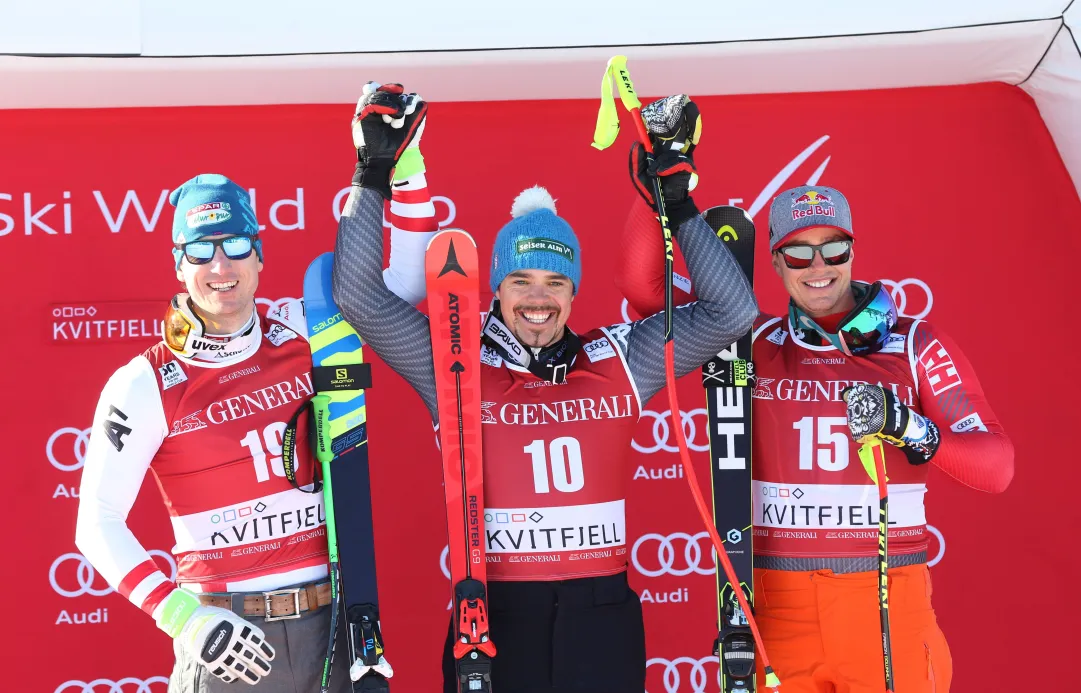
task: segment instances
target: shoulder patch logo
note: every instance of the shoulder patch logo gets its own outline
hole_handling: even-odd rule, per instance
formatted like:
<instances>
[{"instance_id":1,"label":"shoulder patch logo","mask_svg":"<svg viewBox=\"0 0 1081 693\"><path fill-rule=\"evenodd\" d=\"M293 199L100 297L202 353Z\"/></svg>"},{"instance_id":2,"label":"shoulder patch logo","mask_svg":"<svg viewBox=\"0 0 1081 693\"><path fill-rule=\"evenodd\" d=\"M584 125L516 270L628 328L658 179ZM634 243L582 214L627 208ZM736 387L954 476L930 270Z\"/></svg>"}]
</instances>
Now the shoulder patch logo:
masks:
<instances>
[{"instance_id":1,"label":"shoulder patch logo","mask_svg":"<svg viewBox=\"0 0 1081 693\"><path fill-rule=\"evenodd\" d=\"M950 429L957 433L963 433L975 431L987 432L988 430L978 412L966 416L950 425Z\"/></svg>"},{"instance_id":2,"label":"shoulder patch logo","mask_svg":"<svg viewBox=\"0 0 1081 693\"><path fill-rule=\"evenodd\" d=\"M962 384L962 380L948 352L938 339L935 339L925 347L918 357L918 361L923 365L928 383L933 395L937 396L946 391Z\"/></svg>"},{"instance_id":3,"label":"shoulder patch logo","mask_svg":"<svg viewBox=\"0 0 1081 693\"><path fill-rule=\"evenodd\" d=\"M481 424L493 424L498 423L491 409L497 403L493 402L486 402L482 401L480 404L481 408Z\"/></svg>"},{"instance_id":4,"label":"shoulder patch logo","mask_svg":"<svg viewBox=\"0 0 1081 693\"><path fill-rule=\"evenodd\" d=\"M628 347L628 339L631 329L631 325L627 323L620 323L622 324L613 325L608 328L608 332L611 336L623 349L625 354Z\"/></svg>"},{"instance_id":5,"label":"shoulder patch logo","mask_svg":"<svg viewBox=\"0 0 1081 693\"><path fill-rule=\"evenodd\" d=\"M287 341L298 337L297 333L278 323L271 325L269 331L264 335L274 346L278 346Z\"/></svg>"},{"instance_id":6,"label":"shoulder patch logo","mask_svg":"<svg viewBox=\"0 0 1081 693\"><path fill-rule=\"evenodd\" d=\"M783 327L777 327L766 339L766 340L779 346L782 346L787 339L788 333Z\"/></svg>"},{"instance_id":7,"label":"shoulder patch logo","mask_svg":"<svg viewBox=\"0 0 1081 693\"><path fill-rule=\"evenodd\" d=\"M183 370L175 359L158 368L161 379L163 391L167 390L174 386L186 381L187 377Z\"/></svg>"},{"instance_id":8,"label":"shoulder patch logo","mask_svg":"<svg viewBox=\"0 0 1081 693\"><path fill-rule=\"evenodd\" d=\"M616 355L615 350L607 338L603 337L585 344L583 348L587 356L592 363L615 357Z\"/></svg>"},{"instance_id":9,"label":"shoulder patch logo","mask_svg":"<svg viewBox=\"0 0 1081 693\"><path fill-rule=\"evenodd\" d=\"M888 354L900 354L905 352L906 336L903 334L891 334L882 348L879 353Z\"/></svg>"},{"instance_id":10,"label":"shoulder patch logo","mask_svg":"<svg viewBox=\"0 0 1081 693\"><path fill-rule=\"evenodd\" d=\"M498 368L502 366L502 359L496 351L487 345L482 345L481 354L481 364Z\"/></svg>"}]
</instances>

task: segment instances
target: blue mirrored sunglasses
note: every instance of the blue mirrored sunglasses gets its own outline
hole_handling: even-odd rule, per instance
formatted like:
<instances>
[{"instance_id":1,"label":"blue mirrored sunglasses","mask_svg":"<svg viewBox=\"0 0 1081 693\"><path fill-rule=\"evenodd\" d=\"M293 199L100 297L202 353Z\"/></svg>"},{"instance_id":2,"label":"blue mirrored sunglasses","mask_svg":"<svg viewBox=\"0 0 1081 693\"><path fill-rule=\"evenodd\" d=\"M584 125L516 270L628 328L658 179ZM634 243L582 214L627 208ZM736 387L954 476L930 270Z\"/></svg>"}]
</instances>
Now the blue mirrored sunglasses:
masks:
<instances>
[{"instance_id":1,"label":"blue mirrored sunglasses","mask_svg":"<svg viewBox=\"0 0 1081 693\"><path fill-rule=\"evenodd\" d=\"M244 259L251 255L257 236L236 236L221 238L217 238L194 241L184 244L176 244L175 247L183 252L186 259L192 264L204 264L210 262L215 254L216 248L221 247L226 257L232 260L239 260Z\"/></svg>"}]
</instances>

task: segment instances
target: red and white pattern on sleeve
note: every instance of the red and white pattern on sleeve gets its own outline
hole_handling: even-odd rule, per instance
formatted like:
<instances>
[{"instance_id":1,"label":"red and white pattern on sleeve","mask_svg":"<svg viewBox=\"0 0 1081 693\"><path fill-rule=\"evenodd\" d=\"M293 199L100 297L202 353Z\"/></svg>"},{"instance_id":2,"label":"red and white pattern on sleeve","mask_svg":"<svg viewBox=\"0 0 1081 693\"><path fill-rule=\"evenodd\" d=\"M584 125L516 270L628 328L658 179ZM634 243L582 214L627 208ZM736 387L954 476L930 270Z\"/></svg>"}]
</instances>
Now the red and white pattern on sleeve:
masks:
<instances>
[{"instance_id":1,"label":"red and white pattern on sleeve","mask_svg":"<svg viewBox=\"0 0 1081 693\"><path fill-rule=\"evenodd\" d=\"M157 374L144 356L138 356L115 372L104 387L95 412L81 480L75 542L78 548L108 583L137 606L152 614L155 608L176 586L158 567L127 525L127 516L138 494L147 470L167 431L161 400L156 382Z\"/></svg>"},{"instance_id":2,"label":"red and white pattern on sleeve","mask_svg":"<svg viewBox=\"0 0 1081 693\"><path fill-rule=\"evenodd\" d=\"M910 342L910 361L924 415L936 423L940 429L941 443L931 462L963 484L979 490L995 493L1004 491L1011 482L1014 471L1014 450L1013 445L991 408L973 368L958 345L939 329L924 321L913 324Z\"/></svg>"},{"instance_id":3,"label":"red and white pattern on sleeve","mask_svg":"<svg viewBox=\"0 0 1081 693\"><path fill-rule=\"evenodd\" d=\"M384 282L390 290L413 305L419 304L426 296L424 277L424 257L427 244L439 228L424 171L402 180L394 181L392 187L392 198L385 208L384 225L389 226L391 231L390 256L388 266L384 273Z\"/></svg>"}]
</instances>

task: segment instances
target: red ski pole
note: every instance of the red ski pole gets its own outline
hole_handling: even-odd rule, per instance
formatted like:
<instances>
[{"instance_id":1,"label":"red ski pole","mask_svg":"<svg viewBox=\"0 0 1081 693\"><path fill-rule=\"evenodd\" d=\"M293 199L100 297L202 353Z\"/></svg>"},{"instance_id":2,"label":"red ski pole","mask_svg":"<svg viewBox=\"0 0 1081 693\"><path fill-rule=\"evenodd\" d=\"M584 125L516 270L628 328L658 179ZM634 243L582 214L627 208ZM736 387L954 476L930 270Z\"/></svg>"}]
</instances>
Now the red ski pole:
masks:
<instances>
[{"instance_id":1,"label":"red ski pole","mask_svg":"<svg viewBox=\"0 0 1081 693\"><path fill-rule=\"evenodd\" d=\"M727 578L732 585L740 585L720 537L711 518L711 513L702 495L692 462L680 419L680 410L676 390L676 379L674 369L674 346L672 325L673 307L672 282L674 256L672 234L668 224L661 185L658 177L651 177L652 192L664 239L665 260L664 357L668 401L680 457L696 507L705 525ZM610 146L618 136L619 122L609 82L614 80L622 102L632 116L639 140L646 151L648 160L652 163L654 152L646 125L641 115L641 105L630 79L626 56L615 56L609 60L602 86L602 102L595 133L593 146L601 150ZM767 686L775 689L781 684L771 665L755 619L741 588L733 590L746 617L763 664Z\"/></svg>"}]
</instances>

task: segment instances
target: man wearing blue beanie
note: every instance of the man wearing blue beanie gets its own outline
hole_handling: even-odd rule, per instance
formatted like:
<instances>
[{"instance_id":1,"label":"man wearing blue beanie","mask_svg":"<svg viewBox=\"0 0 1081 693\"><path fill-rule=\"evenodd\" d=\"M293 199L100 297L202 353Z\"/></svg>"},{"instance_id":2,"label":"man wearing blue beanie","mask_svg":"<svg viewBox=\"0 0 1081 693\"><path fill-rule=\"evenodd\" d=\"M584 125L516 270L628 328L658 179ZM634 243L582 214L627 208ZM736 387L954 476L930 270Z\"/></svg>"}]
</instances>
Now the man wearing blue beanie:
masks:
<instances>
[{"instance_id":1,"label":"man wearing blue beanie","mask_svg":"<svg viewBox=\"0 0 1081 693\"><path fill-rule=\"evenodd\" d=\"M462 693L470 682L499 693L639 693L645 688L645 643L641 604L627 580L628 549L625 510L632 436L644 403L664 387L664 314L577 333L566 325L580 287L583 261L577 236L543 187L521 192L511 208L511 220L498 232L492 252L490 282L495 298L484 326L480 368L490 642L498 649L487 672L483 661L467 662L481 680L459 683L450 634L444 649L444 693ZM691 155L702 130L697 107L683 94L655 102L643 109L658 156L652 171L636 163L646 161L639 144L632 152L632 181L638 190L650 191L651 176L660 176L672 227L698 291L698 302L674 314L676 374L690 373L749 330L758 310L752 290L731 254L700 215L690 194L696 175ZM366 183L367 171L385 168L409 141L410 133L388 129L375 109L361 122L366 145L338 231L334 290L336 303L364 341L422 396L434 423L439 424L432 350L427 317L389 293L380 280L383 254L381 223L382 198L378 186Z\"/></svg>"},{"instance_id":2,"label":"man wearing blue beanie","mask_svg":"<svg viewBox=\"0 0 1081 693\"><path fill-rule=\"evenodd\" d=\"M113 588L147 613L174 641L175 664L168 688L173 693L215 693L238 690L235 681L258 685L262 693L287 693L319 691L330 628L331 589L322 495L303 492L285 477L282 436L288 420L313 393L312 365L302 301L290 299L269 313L254 301L264 257L257 218L247 191L224 175L200 174L180 185L168 198L175 209L172 227L174 271L186 290L170 300L162 340L113 373L98 402L82 475L76 545ZM174 575L164 573L127 526L128 513L148 471L152 472L168 508L175 537ZM417 138L408 165L387 174L382 186L390 193L392 175L408 174L409 216L417 224L435 215L427 196ZM431 234L419 230L398 249L392 274L397 291L423 284L423 254L407 250L424 247ZM340 628L329 691L352 691L349 650ZM298 478L312 476L313 457L302 443L297 456ZM388 678L393 672L383 659L371 669Z\"/></svg>"}]
</instances>

